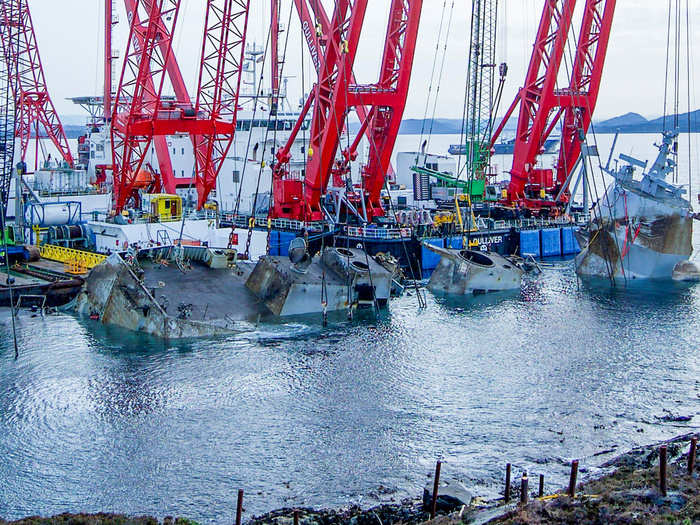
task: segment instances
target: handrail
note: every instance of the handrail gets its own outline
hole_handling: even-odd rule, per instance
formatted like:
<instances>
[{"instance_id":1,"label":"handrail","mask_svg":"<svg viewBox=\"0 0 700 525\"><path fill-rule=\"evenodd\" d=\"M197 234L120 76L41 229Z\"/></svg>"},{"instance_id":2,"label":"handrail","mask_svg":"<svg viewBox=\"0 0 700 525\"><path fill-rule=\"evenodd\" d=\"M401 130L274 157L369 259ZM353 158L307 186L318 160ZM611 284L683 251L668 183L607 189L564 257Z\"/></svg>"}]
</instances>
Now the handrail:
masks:
<instances>
[{"instance_id":1,"label":"handrail","mask_svg":"<svg viewBox=\"0 0 700 525\"><path fill-rule=\"evenodd\" d=\"M107 256L95 253L78 250L61 246L46 244L39 245L40 254L42 258L68 264L74 264L79 265L87 269L91 269L98 265L108 258Z\"/></svg>"},{"instance_id":2,"label":"handrail","mask_svg":"<svg viewBox=\"0 0 700 525\"><path fill-rule=\"evenodd\" d=\"M350 237L372 239L394 239L411 238L411 228L394 228L388 229L382 228L352 227L348 226L344 230L346 234Z\"/></svg>"}]
</instances>

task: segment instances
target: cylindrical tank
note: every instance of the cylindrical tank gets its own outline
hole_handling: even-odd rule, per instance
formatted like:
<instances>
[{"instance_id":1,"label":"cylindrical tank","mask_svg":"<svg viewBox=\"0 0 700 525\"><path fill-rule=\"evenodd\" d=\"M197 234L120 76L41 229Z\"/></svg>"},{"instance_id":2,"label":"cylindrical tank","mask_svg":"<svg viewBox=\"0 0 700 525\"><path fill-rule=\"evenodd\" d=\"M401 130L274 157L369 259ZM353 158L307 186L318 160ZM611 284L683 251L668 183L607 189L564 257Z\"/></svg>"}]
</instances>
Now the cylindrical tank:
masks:
<instances>
[{"instance_id":1,"label":"cylindrical tank","mask_svg":"<svg viewBox=\"0 0 700 525\"><path fill-rule=\"evenodd\" d=\"M57 203L35 204L28 206L25 212L25 219L28 224L45 227L68 224L80 220L78 207L78 203L67 202L69 203Z\"/></svg>"}]
</instances>

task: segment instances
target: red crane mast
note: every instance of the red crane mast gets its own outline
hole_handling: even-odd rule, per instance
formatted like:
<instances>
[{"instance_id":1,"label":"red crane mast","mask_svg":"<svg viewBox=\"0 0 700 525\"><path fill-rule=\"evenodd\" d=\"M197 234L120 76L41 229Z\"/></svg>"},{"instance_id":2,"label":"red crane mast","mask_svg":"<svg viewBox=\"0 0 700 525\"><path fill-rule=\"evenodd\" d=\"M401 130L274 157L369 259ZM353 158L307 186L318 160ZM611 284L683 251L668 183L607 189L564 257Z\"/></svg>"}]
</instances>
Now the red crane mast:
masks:
<instances>
[{"instance_id":1,"label":"red crane mast","mask_svg":"<svg viewBox=\"0 0 700 525\"><path fill-rule=\"evenodd\" d=\"M569 201L568 183L581 153L581 138L588 132L598 97L614 13L617 0L585 0L582 23L566 88L560 88L557 83L565 55L577 0L546 0L525 82L491 139L492 148L516 108L520 106L507 201L535 209L558 205L554 197L560 193L562 202ZM559 156L554 169L538 168L537 163L545 143L556 128L561 123L562 132Z\"/></svg>"},{"instance_id":2,"label":"red crane mast","mask_svg":"<svg viewBox=\"0 0 700 525\"><path fill-rule=\"evenodd\" d=\"M319 79L308 99L286 146L277 152L277 162L273 170L274 201L273 216L306 221L322 220L321 200L333 172L348 173L348 162L355 157L361 136L367 133L370 144L369 160L362 172L362 182L357 200L366 211L367 220L383 215L381 192L390 168L390 159L405 106L411 74L422 4L422 0L392 0L379 79L376 83L365 85L355 84L352 73L367 7L368 0L337 0L335 10L321 39L314 39L313 35L305 36L313 50L318 40L325 41L325 50L320 60ZM314 109L311 128L305 179L295 178L288 170L291 147L312 105ZM340 144L340 136L351 108L368 108L356 140L343 153L343 162L337 164L336 157ZM308 9L296 0L305 34L310 24ZM321 26L324 22L323 16L317 13Z\"/></svg>"},{"instance_id":3,"label":"red crane mast","mask_svg":"<svg viewBox=\"0 0 700 525\"><path fill-rule=\"evenodd\" d=\"M3 52L9 72L18 76L12 84L17 112L16 136L20 138L21 145L20 149L22 161L25 160L29 142L33 132L38 140L42 128L66 162L73 168L74 160L62 125L49 94L27 0L3 0L0 4L2 12L0 20L5 26L10 26L18 30L11 42L2 39Z\"/></svg>"},{"instance_id":4,"label":"red crane mast","mask_svg":"<svg viewBox=\"0 0 700 525\"><path fill-rule=\"evenodd\" d=\"M314 0L293 0L302 24L302 30L305 39L317 73L321 71L321 59L324 55L329 32L331 25L329 17L321 2ZM357 106L355 110L360 121L364 121L367 117L368 109L363 106ZM390 163L387 174L392 179L395 174L393 168ZM351 81L352 85L356 83L354 75L352 74Z\"/></svg>"},{"instance_id":5,"label":"red crane mast","mask_svg":"<svg viewBox=\"0 0 700 525\"><path fill-rule=\"evenodd\" d=\"M192 105L173 55L172 40L180 8L180 0L141 0L134 4L129 39L112 121L112 142L114 165L115 210L120 211L137 193L143 173L143 166L148 147L156 138L181 133L189 133L193 138L195 154L195 182L198 194L198 207L202 207L212 189L234 136L248 18L249 0L207 0L204 33L196 105ZM166 77L169 77L176 93L176 101L172 103L161 100Z\"/></svg>"}]
</instances>

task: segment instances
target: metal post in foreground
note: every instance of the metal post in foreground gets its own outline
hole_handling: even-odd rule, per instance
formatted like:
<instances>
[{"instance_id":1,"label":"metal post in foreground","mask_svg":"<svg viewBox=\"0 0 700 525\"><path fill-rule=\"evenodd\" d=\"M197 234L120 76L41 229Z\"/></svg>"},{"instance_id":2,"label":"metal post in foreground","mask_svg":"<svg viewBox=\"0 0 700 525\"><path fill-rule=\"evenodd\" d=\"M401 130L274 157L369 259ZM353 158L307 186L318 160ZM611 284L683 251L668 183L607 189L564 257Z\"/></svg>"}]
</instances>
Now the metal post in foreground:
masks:
<instances>
[{"instance_id":1,"label":"metal post in foreground","mask_svg":"<svg viewBox=\"0 0 700 525\"><path fill-rule=\"evenodd\" d=\"M697 452L697 448L698 438L694 436L691 440L690 448L688 456L688 474L692 476L695 466L696 456Z\"/></svg>"},{"instance_id":2,"label":"metal post in foreground","mask_svg":"<svg viewBox=\"0 0 700 525\"><path fill-rule=\"evenodd\" d=\"M574 460L571 465L571 469L570 480L569 484L568 495L573 498L575 495L576 487L579 462L578 460Z\"/></svg>"},{"instance_id":3,"label":"metal post in foreground","mask_svg":"<svg viewBox=\"0 0 700 525\"><path fill-rule=\"evenodd\" d=\"M432 495L431 510L430 515L431 519L434 519L436 515L437 504L437 500L439 487L439 482L441 467L441 461L437 461L435 471L433 492Z\"/></svg>"},{"instance_id":4,"label":"metal post in foreground","mask_svg":"<svg viewBox=\"0 0 700 525\"><path fill-rule=\"evenodd\" d=\"M659 484L661 494L665 497L667 496L667 446L666 445L660 447L659 453L660 455Z\"/></svg>"},{"instance_id":5,"label":"metal post in foreground","mask_svg":"<svg viewBox=\"0 0 700 525\"><path fill-rule=\"evenodd\" d=\"M241 525L242 514L243 506L243 498L244 492L241 488L238 491L237 505L236 518L236 525Z\"/></svg>"},{"instance_id":6,"label":"metal post in foreground","mask_svg":"<svg viewBox=\"0 0 700 525\"><path fill-rule=\"evenodd\" d=\"M509 462L506 466L506 470L505 493L505 503L509 503L510 499L511 486L511 465Z\"/></svg>"},{"instance_id":7,"label":"metal post in foreground","mask_svg":"<svg viewBox=\"0 0 700 525\"><path fill-rule=\"evenodd\" d=\"M523 505L527 504L528 500L528 478L527 471L524 471L522 476L521 483L520 503Z\"/></svg>"},{"instance_id":8,"label":"metal post in foreground","mask_svg":"<svg viewBox=\"0 0 700 525\"><path fill-rule=\"evenodd\" d=\"M541 498L544 496L544 475L540 474L539 477L539 484L538 497Z\"/></svg>"}]
</instances>

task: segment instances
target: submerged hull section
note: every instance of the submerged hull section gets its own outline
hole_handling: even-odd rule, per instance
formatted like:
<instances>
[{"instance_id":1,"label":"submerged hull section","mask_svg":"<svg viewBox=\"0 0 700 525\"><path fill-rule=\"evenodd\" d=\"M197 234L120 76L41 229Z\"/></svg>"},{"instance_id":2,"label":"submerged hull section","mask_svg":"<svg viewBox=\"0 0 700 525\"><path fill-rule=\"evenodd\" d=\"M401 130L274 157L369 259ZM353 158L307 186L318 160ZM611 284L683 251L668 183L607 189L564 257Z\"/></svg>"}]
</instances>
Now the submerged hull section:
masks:
<instances>
[{"instance_id":1,"label":"submerged hull section","mask_svg":"<svg viewBox=\"0 0 700 525\"><path fill-rule=\"evenodd\" d=\"M294 264L288 257L268 256L261 258L246 283L247 288L260 299L273 314L279 316L303 315L344 310L357 306L385 305L390 298L394 273L358 249L326 248L321 256L302 264Z\"/></svg>"},{"instance_id":2,"label":"submerged hull section","mask_svg":"<svg viewBox=\"0 0 700 525\"><path fill-rule=\"evenodd\" d=\"M583 250L576 258L577 273L581 276L611 278L618 280L633 279L671 279L675 266L689 259L692 253L692 243L693 219L688 201L679 197L668 195L653 197L644 193L634 182L626 183L616 182L611 185L597 206L596 218L590 226Z\"/></svg>"},{"instance_id":3,"label":"submerged hull section","mask_svg":"<svg viewBox=\"0 0 700 525\"><path fill-rule=\"evenodd\" d=\"M431 291L436 292L457 295L475 294L519 289L522 281L523 270L501 255L491 252L480 252L469 250L448 249L430 246L431 250L441 255L441 259L437 267L431 276L428 287Z\"/></svg>"},{"instance_id":4,"label":"submerged hull section","mask_svg":"<svg viewBox=\"0 0 700 525\"><path fill-rule=\"evenodd\" d=\"M216 268L194 263L183 269L176 266L144 262L143 267L135 269L129 265L116 253L90 271L83 289L74 302L75 311L107 325L112 325L166 339L201 337L230 333L249 329L253 321L264 312L243 285L252 268L252 264L241 263L233 268Z\"/></svg>"}]
</instances>

